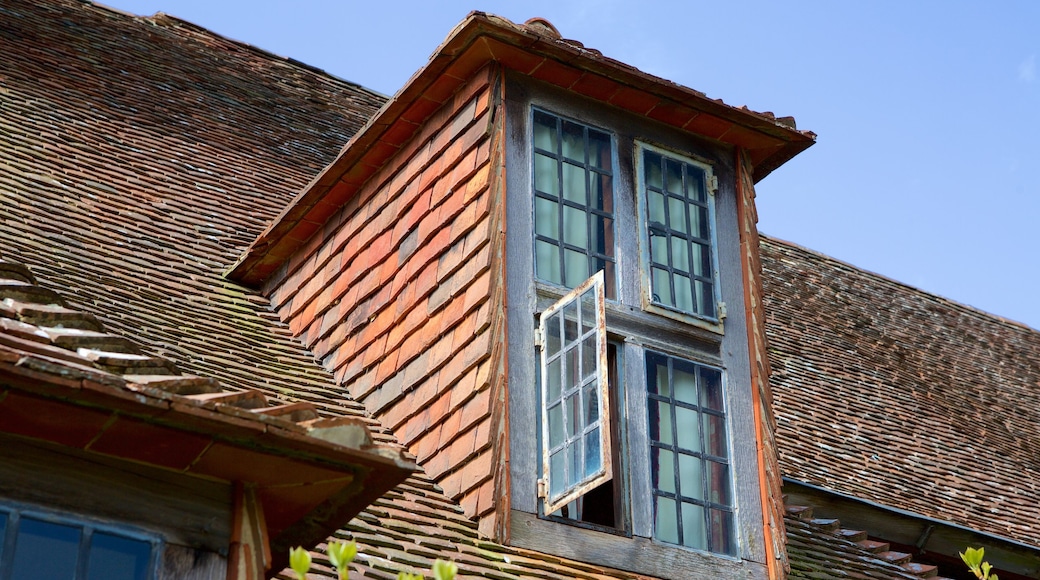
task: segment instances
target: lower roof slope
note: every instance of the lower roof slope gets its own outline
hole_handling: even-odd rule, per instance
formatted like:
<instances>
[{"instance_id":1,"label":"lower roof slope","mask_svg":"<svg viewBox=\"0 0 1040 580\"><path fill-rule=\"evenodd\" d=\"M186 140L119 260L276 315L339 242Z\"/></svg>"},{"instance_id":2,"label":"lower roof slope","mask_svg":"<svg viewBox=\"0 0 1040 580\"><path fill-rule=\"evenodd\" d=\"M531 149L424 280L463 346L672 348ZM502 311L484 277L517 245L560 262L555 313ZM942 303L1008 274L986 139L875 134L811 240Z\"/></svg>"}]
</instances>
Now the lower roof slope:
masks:
<instances>
[{"instance_id":1,"label":"lower roof slope","mask_svg":"<svg viewBox=\"0 0 1040 580\"><path fill-rule=\"evenodd\" d=\"M762 255L773 392L782 472L788 477L1040 547L1040 332L921 291L785 242L763 238Z\"/></svg>"}]
</instances>

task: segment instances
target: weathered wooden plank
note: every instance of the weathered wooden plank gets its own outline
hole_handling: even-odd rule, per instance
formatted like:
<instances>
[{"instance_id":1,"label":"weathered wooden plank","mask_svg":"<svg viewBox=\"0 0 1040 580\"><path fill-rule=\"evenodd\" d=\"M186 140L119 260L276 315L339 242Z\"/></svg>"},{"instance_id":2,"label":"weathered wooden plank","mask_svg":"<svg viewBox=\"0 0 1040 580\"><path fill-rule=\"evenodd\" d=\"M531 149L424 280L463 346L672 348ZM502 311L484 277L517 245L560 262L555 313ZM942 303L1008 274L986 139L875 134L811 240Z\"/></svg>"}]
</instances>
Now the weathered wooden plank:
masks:
<instances>
[{"instance_id":1,"label":"weathered wooden plank","mask_svg":"<svg viewBox=\"0 0 1040 580\"><path fill-rule=\"evenodd\" d=\"M182 546L167 544L162 555L160 571L158 575L158 580L220 580L226 578L226 558L220 554L189 548Z\"/></svg>"},{"instance_id":2,"label":"weathered wooden plank","mask_svg":"<svg viewBox=\"0 0 1040 580\"><path fill-rule=\"evenodd\" d=\"M161 535L165 542L218 552L227 549L230 531L231 491L228 485L25 438L0 435L0 500L17 501L145 529Z\"/></svg>"}]
</instances>

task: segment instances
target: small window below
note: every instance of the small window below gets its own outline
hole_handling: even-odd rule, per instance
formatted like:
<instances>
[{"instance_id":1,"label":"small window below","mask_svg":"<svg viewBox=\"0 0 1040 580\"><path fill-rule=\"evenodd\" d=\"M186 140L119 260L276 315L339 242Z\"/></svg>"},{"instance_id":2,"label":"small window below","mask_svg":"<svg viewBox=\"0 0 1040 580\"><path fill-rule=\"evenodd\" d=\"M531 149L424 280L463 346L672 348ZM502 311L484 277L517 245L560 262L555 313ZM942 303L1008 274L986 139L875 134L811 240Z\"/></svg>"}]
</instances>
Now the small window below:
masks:
<instances>
[{"instance_id":1,"label":"small window below","mask_svg":"<svg viewBox=\"0 0 1040 580\"><path fill-rule=\"evenodd\" d=\"M41 578L56 578L80 580L145 580L152 578L153 556L155 541L101 529L93 525L61 517L52 517L42 514L6 509L0 511L0 578L7 580L35 580Z\"/></svg>"},{"instance_id":2,"label":"small window below","mask_svg":"<svg viewBox=\"0 0 1040 580\"><path fill-rule=\"evenodd\" d=\"M648 397L651 475L655 538L661 541L728 555L736 554L733 504L728 454L728 443L721 370L663 354L647 351L646 362Z\"/></svg>"},{"instance_id":3,"label":"small window below","mask_svg":"<svg viewBox=\"0 0 1040 580\"><path fill-rule=\"evenodd\" d=\"M713 320L718 319L715 276L712 193L710 167L652 150L644 146L642 150L643 184L645 203L645 233L648 247L649 293L650 303L668 309Z\"/></svg>"}]
</instances>

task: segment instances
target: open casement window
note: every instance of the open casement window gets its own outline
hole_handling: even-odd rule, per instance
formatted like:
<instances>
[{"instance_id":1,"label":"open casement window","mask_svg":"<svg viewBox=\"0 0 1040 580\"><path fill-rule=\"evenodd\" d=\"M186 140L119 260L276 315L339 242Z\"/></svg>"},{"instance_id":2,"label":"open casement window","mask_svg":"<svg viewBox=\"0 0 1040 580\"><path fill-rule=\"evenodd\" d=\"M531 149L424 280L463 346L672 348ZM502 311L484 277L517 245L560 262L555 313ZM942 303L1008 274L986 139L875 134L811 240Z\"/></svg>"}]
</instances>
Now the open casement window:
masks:
<instances>
[{"instance_id":1,"label":"open casement window","mask_svg":"<svg viewBox=\"0 0 1040 580\"><path fill-rule=\"evenodd\" d=\"M717 299L714 200L717 183L709 165L680 157L646 145L640 145L640 157L645 223L648 305L660 311L715 321L725 317L725 311Z\"/></svg>"},{"instance_id":2,"label":"open casement window","mask_svg":"<svg viewBox=\"0 0 1040 580\"><path fill-rule=\"evenodd\" d=\"M607 346L605 328L604 275L599 271L540 314L536 342L540 346L541 384L541 431L542 477L538 485L544 513L550 515L612 477L609 421Z\"/></svg>"}]
</instances>

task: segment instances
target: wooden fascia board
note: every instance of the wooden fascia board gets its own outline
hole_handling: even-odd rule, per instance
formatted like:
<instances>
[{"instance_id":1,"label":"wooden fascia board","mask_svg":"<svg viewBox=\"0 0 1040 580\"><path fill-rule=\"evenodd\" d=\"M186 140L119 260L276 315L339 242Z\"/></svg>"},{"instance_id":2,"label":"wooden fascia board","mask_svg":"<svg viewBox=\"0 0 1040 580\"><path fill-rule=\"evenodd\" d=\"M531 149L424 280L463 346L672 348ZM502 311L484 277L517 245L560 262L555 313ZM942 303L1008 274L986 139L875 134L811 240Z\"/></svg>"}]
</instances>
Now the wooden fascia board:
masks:
<instances>
[{"instance_id":1,"label":"wooden fascia board","mask_svg":"<svg viewBox=\"0 0 1040 580\"><path fill-rule=\"evenodd\" d=\"M772 152L754 172L755 182L815 142L814 134L793 129L763 115L730 106L694 90L643 72L633 67L566 41L543 37L504 19L474 11L455 28L433 54L427 64L413 75L407 82L346 145L335 160L328 166L299 194L252 244L226 274L229 278L250 286L258 286L302 244L300 232L325 222L333 210L320 202L340 180L349 182L354 192L394 154L397 145L388 145L381 139L402 122L402 114L439 82L437 94L444 92L445 83L456 88L467 80L463 74L491 61L526 75L536 75L540 64L551 61L579 72L582 78L591 76L657 100L644 111L628 109L635 113L660 120L652 114L655 107L677 105L695 111L694 119L687 124L696 126L697 116L720 120L740 130L743 135L754 134L763 147ZM711 138L755 151L727 129ZM619 90L599 97L609 104L619 106ZM461 62L463 76L453 76L451 67ZM580 83L579 79L559 86L572 90ZM411 119L411 135L422 126Z\"/></svg>"}]
</instances>

